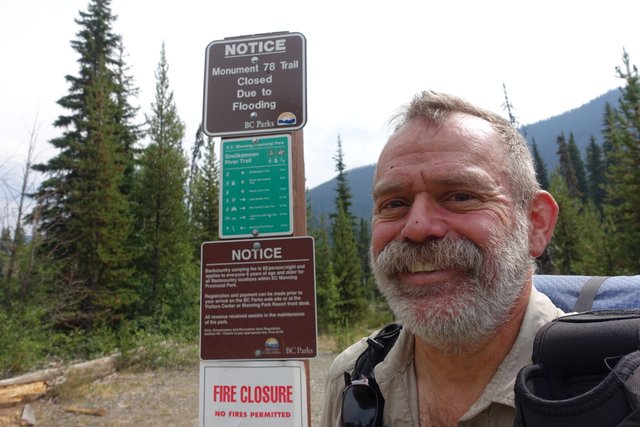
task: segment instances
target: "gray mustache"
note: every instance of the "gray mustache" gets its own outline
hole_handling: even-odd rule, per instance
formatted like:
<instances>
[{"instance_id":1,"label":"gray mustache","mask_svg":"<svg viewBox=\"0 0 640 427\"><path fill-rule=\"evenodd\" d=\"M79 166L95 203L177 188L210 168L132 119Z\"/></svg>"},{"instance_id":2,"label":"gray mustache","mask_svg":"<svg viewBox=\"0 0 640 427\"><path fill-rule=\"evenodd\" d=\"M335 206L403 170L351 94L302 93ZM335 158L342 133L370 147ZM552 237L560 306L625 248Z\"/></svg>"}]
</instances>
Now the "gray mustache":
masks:
<instances>
[{"instance_id":1,"label":"gray mustache","mask_svg":"<svg viewBox=\"0 0 640 427\"><path fill-rule=\"evenodd\" d=\"M454 269L472 273L478 272L483 264L484 256L482 249L477 245L469 240L461 237L447 237L422 243L418 243L407 241L393 241L387 244L377 256L370 254L372 269L390 276L402 272L408 272L413 265L423 262L433 264L436 269Z\"/></svg>"}]
</instances>

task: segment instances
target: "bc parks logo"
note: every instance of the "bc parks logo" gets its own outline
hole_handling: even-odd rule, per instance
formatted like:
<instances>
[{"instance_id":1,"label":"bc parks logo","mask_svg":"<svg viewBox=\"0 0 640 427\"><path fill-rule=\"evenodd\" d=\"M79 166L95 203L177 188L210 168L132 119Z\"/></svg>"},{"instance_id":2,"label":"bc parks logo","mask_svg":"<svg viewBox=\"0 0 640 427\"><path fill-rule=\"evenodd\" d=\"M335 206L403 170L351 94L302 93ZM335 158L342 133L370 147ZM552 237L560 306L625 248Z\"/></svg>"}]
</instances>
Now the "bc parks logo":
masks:
<instances>
[{"instance_id":1,"label":"bc parks logo","mask_svg":"<svg viewBox=\"0 0 640 427\"><path fill-rule=\"evenodd\" d=\"M264 350L256 350L254 353L256 357L261 357L264 355L281 355L280 345L279 341L275 337L271 337L266 339L264 345Z\"/></svg>"},{"instance_id":2,"label":"bc parks logo","mask_svg":"<svg viewBox=\"0 0 640 427\"><path fill-rule=\"evenodd\" d=\"M296 124L297 120L296 116L293 113L289 112L283 112L278 116L277 121L277 125L279 126L283 126Z\"/></svg>"}]
</instances>

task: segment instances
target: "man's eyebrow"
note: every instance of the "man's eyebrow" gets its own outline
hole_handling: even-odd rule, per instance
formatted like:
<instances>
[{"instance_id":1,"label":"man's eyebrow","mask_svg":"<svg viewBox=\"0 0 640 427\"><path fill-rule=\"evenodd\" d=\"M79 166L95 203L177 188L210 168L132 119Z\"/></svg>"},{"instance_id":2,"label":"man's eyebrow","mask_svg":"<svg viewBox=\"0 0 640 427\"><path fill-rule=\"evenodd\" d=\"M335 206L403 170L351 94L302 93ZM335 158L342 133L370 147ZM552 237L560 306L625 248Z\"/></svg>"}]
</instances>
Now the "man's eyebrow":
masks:
<instances>
[{"instance_id":1,"label":"man's eyebrow","mask_svg":"<svg viewBox=\"0 0 640 427\"><path fill-rule=\"evenodd\" d=\"M450 174L443 176L431 178L429 182L433 185L447 187L464 187L482 191L493 192L498 186L493 177L487 174L472 170L457 171L455 174ZM411 183L390 180L380 182L374 185L372 194L374 199L385 194L403 192L407 190Z\"/></svg>"},{"instance_id":2,"label":"man's eyebrow","mask_svg":"<svg viewBox=\"0 0 640 427\"><path fill-rule=\"evenodd\" d=\"M396 193L404 189L406 190L407 185L401 183L397 181L383 181L375 184L373 190L372 195L374 200L383 195L391 193Z\"/></svg>"},{"instance_id":3,"label":"man's eyebrow","mask_svg":"<svg viewBox=\"0 0 640 427\"><path fill-rule=\"evenodd\" d=\"M464 170L458 171L453 175L448 175L440 177L436 177L433 181L435 184L452 187L470 187L476 189L488 191L493 190L497 187L497 184L492 176L486 173L473 170L466 169Z\"/></svg>"}]
</instances>

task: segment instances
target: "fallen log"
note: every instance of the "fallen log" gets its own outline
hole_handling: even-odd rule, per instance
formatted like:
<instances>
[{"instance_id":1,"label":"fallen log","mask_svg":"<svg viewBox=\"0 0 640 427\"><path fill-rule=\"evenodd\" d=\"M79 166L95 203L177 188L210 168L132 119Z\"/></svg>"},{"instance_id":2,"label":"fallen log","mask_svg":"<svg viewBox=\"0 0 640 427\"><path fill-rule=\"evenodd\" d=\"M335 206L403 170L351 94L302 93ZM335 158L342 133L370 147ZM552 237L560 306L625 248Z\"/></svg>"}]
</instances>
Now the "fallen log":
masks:
<instances>
[{"instance_id":1,"label":"fallen log","mask_svg":"<svg viewBox=\"0 0 640 427\"><path fill-rule=\"evenodd\" d=\"M37 399L42 396L47 392L47 384L43 381L38 381L25 384L8 385L0 388L0 407L7 407L30 402Z\"/></svg>"},{"instance_id":2,"label":"fallen log","mask_svg":"<svg viewBox=\"0 0 640 427\"><path fill-rule=\"evenodd\" d=\"M107 413L105 408L86 408L71 406L67 407L63 407L63 411L70 413L86 415L99 416L103 416Z\"/></svg>"},{"instance_id":3,"label":"fallen log","mask_svg":"<svg viewBox=\"0 0 640 427\"><path fill-rule=\"evenodd\" d=\"M65 368L47 369L31 373L8 379L0 380L0 407L7 407L33 401L45 395L49 386L65 382L69 380L73 381L86 379L92 381L106 376L116 371L116 356L110 356L86 362L79 363Z\"/></svg>"}]
</instances>

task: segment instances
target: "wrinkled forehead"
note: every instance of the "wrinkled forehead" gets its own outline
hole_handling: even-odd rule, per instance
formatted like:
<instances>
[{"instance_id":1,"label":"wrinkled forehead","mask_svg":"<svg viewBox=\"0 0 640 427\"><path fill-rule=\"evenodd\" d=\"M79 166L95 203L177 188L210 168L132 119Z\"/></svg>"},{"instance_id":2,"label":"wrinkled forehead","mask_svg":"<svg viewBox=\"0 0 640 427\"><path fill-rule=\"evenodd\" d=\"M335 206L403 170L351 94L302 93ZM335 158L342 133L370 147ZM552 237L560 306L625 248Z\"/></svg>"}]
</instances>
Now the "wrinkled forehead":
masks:
<instances>
[{"instance_id":1,"label":"wrinkled forehead","mask_svg":"<svg viewBox=\"0 0 640 427\"><path fill-rule=\"evenodd\" d=\"M429 153L450 152L459 152L461 156L475 156L488 157L495 161L502 161L504 157L504 146L500 142L500 137L498 133L489 122L478 117L463 113L454 113L441 123L437 124L425 118L416 118L407 122L392 134L380 154L378 165L383 165L401 156L413 155L417 158Z\"/></svg>"}]
</instances>

